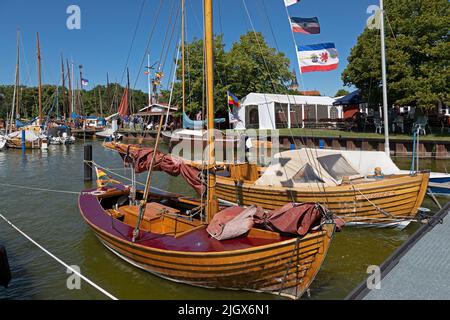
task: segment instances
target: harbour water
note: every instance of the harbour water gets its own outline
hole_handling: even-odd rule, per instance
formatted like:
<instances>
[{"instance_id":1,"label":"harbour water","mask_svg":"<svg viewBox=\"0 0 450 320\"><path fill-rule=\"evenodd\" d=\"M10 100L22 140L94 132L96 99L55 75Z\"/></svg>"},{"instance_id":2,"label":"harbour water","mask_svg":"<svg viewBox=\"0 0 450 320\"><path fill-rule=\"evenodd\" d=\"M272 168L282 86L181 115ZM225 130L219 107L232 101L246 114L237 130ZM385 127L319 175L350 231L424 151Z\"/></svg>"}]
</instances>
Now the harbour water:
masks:
<instances>
[{"instance_id":1,"label":"harbour water","mask_svg":"<svg viewBox=\"0 0 450 320\"><path fill-rule=\"evenodd\" d=\"M70 265L79 266L83 274L120 299L282 299L275 296L236 291L201 289L164 280L140 270L122 261L102 246L80 216L77 203L77 192L93 185L83 183L83 142L70 146L50 146L47 151L28 151L24 158L19 150L8 150L0 153L0 212L26 233L52 253ZM418 228L419 224L415 223L402 231L387 229L358 229L346 228L343 232L336 234L325 262L310 290L310 296L303 299L342 299L367 276L367 266L380 264ZM0 288L0 299L108 299L102 294L83 281L80 290L68 290L67 285L68 274L64 268L0 220L0 243L7 248L13 277L9 290ZM123 169L121 158L116 152L105 150L100 142L89 141L94 147L94 161L124 176L130 176L130 169ZM173 178L158 172L153 182L155 187L193 196L191 189L178 178ZM445 171L449 161L421 160L421 168ZM408 169L410 159L395 159L402 169ZM427 197L423 205L436 213L437 207ZM11 185L47 190L34 190L15 187ZM443 204L446 198L438 198ZM145 179L143 174L140 179Z\"/></svg>"}]
</instances>

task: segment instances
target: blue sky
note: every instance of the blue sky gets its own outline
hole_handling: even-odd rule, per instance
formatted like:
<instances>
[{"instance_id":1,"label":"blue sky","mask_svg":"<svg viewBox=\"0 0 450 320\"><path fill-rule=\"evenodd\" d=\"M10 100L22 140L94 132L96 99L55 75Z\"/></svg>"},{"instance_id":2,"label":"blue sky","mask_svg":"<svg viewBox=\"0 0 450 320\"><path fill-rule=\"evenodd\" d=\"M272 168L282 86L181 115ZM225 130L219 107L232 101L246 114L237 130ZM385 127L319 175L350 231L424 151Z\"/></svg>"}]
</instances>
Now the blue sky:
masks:
<instances>
[{"instance_id":1,"label":"blue sky","mask_svg":"<svg viewBox=\"0 0 450 320\"><path fill-rule=\"evenodd\" d=\"M37 85L36 44L36 32L40 32L43 70L43 83L60 83L60 56L62 52L67 59L84 66L84 77L90 81L89 89L96 84L105 84L107 71L111 81L121 81L142 5L144 0L111 1L103 0L44 0L36 1L14 0L1 0L0 5L0 84L10 84L14 82L16 48L16 29L20 28L22 36L23 50L22 54L21 83L27 85ZM347 63L347 58L359 35L363 30L369 16L366 12L369 5L377 4L378 0L346 0L342 1L328 0L303 0L298 4L288 8L291 16L302 17L318 16L322 30L321 35L307 35L295 34L297 44L315 44L325 42L334 42L340 54L340 65L337 71L303 74L303 80L306 90L318 90L325 95L334 95L338 89L342 88L341 74ZM296 55L283 0L245 0L256 30L262 32L271 46L276 46L290 58L293 69L298 69ZM252 29L243 4L243 0L214 0L214 20L216 33L223 31L227 49L244 33ZM143 70L139 71L156 12L161 0L145 0L140 23L137 30L129 61L132 86L136 83L136 88L146 90L147 86ZM180 0L163 0L159 22L150 44L151 57L152 63L159 60L172 7L179 4ZM187 0L187 31L189 39L202 37L201 23L202 15L201 0ZM81 8L81 30L68 30L66 26L67 17L66 8L73 3ZM164 85L167 86L171 66L179 39L179 29L177 24L170 48L165 69L166 75ZM270 30L268 20L264 13L263 1L266 8L275 37Z\"/></svg>"}]
</instances>

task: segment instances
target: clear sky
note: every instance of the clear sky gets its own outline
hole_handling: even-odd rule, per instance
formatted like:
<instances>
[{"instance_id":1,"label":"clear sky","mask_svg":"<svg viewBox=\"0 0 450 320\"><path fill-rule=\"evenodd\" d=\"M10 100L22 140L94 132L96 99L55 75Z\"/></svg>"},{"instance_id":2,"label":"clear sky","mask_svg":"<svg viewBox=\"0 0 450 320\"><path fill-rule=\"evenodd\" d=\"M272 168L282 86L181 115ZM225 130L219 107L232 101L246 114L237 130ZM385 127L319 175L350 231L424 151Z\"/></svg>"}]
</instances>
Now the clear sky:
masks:
<instances>
[{"instance_id":1,"label":"clear sky","mask_svg":"<svg viewBox=\"0 0 450 320\"><path fill-rule=\"evenodd\" d=\"M123 75L131 47L129 63L132 86L136 83L136 88L146 90L147 84L143 69L139 70L146 53L146 48L158 7L162 3L160 16L156 29L150 42L152 64L160 59L165 37L173 7L179 5L180 0L80 0L41 0L37 1L21 0L0 0L0 84L10 84L14 82L16 54L16 28L21 30L23 47L22 54L21 83L25 85L37 85L36 44L36 32L40 32L43 70L43 82L53 84L60 83L60 53L77 65L82 64L84 68L84 77L90 81L88 89L97 84L105 84L107 71L111 80L126 83ZM293 17L318 17L321 24L321 35L294 35L298 44L315 44L325 42L334 42L340 54L340 65L337 71L303 74L303 80L306 90L318 90L325 95L334 95L338 89L342 88L341 74L345 67L350 50L356 43L358 35L362 32L369 16L366 12L369 5L378 4L377 0L303 0L298 4L287 8ZM298 69L295 50L283 0L245 0L255 29L263 33L271 46L276 47L290 58L292 69ZM242 34L252 29L242 0L214 0L214 27L216 33L223 32L227 49ZM202 36L202 0L187 0L187 28L188 40ZM68 5L77 4L81 10L81 30L69 30L66 25ZM165 71L166 75L164 85L167 86L170 70L180 36L178 20L172 42L167 44L169 50ZM130 46L136 29L136 35L133 47Z\"/></svg>"}]
</instances>

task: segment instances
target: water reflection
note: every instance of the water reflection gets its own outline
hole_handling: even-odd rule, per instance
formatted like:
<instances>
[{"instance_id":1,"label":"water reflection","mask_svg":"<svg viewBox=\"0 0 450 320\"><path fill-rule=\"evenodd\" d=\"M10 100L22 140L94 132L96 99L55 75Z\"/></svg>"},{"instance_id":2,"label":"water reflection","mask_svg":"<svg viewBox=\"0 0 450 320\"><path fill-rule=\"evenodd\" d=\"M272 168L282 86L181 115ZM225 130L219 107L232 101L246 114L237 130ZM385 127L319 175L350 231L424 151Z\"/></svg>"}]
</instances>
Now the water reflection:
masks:
<instances>
[{"instance_id":1,"label":"water reflection","mask_svg":"<svg viewBox=\"0 0 450 320\"><path fill-rule=\"evenodd\" d=\"M164 280L137 269L118 258L104 247L85 224L78 211L76 195L47 192L33 192L0 185L1 212L41 244L68 264L81 266L81 272L120 299L279 299L270 295L220 290L201 289ZM381 263L418 228L418 224L413 224L404 231L388 230L347 229L336 235L324 265L311 288L311 299L343 299L366 275L366 269L368 265ZM86 283L82 283L82 290L69 291L66 286L66 270L24 239L4 223L0 221L0 243L7 247L13 272L13 280L9 289L0 288L0 298L15 299L105 299L105 297ZM26 161L22 161L21 150L8 150L0 153L0 183L78 192L93 185L83 181L83 143L78 143L72 146L50 146L46 153L39 150L27 150ZM130 169L123 169L121 158L116 152L104 149L100 142L92 142L94 161L130 178ZM193 190L180 179L157 172L154 181L155 187L186 195L194 195ZM423 161L420 167L444 171L449 161ZM408 168L410 159L397 160L401 168ZM423 205L435 211L437 207L427 198ZM139 180L144 183L146 175L141 173ZM445 199L439 198L443 204Z\"/></svg>"}]
</instances>

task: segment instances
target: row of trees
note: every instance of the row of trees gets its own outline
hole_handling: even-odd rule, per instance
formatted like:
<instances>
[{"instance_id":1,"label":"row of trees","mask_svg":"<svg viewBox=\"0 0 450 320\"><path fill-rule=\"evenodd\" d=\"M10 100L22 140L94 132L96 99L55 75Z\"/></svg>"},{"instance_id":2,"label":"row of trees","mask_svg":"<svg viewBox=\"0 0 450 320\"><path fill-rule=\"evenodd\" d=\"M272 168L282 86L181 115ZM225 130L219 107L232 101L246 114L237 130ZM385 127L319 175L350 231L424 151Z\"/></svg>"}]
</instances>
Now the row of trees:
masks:
<instances>
[{"instance_id":1,"label":"row of trees","mask_svg":"<svg viewBox=\"0 0 450 320\"><path fill-rule=\"evenodd\" d=\"M125 88L117 84L110 84L109 87L99 85L90 90L83 90L80 97L79 91L74 91L74 111L79 114L86 115L109 115L116 112ZM50 114L51 116L62 115L66 115L69 111L69 101L67 88L64 89L60 86L43 85L42 90L42 95L43 113L46 115ZM20 108L20 117L25 118L32 118L38 115L38 87L30 87L20 86L18 90L19 94ZM3 95L3 99L0 99L0 118L5 119L11 111L14 92L14 86L0 86L0 95ZM137 90L130 90L132 106L133 111L137 111L148 103L148 96L144 92Z\"/></svg>"},{"instance_id":2,"label":"row of trees","mask_svg":"<svg viewBox=\"0 0 450 320\"><path fill-rule=\"evenodd\" d=\"M290 61L284 54L269 46L261 33L250 32L242 36L238 42L234 43L229 51L226 51L222 35L215 36L215 76L215 96L216 110L223 115L227 110L227 91L230 91L240 98L251 92L291 93L289 88L296 75L290 69ZM199 39L186 45L186 91L187 111L192 113L201 110L205 104L204 57L203 40ZM98 86L89 91L83 90L81 96L81 104L77 94L76 105L76 112L86 115L97 115L101 113L108 114L115 112L122 96L124 88L115 84L111 84L108 90L105 86ZM44 85L43 90L43 104L45 112L59 110L59 115L68 109L67 90L62 91L62 87L58 87L58 108L54 108L57 86ZM21 116L27 118L37 115L37 88L20 87ZM0 103L0 117L4 118L11 108L14 86L0 86L0 91L5 97ZM179 106L181 111L182 99L182 70L180 64L177 70L177 81L174 86L173 105ZM148 97L144 92L137 90L132 90L132 102L135 111L146 105ZM168 102L170 94L167 90L162 90L160 97L160 102ZM102 108L99 107L102 100Z\"/></svg>"},{"instance_id":3,"label":"row of trees","mask_svg":"<svg viewBox=\"0 0 450 320\"><path fill-rule=\"evenodd\" d=\"M388 79L389 105L396 104L420 107L424 109L431 109L440 104L450 105L450 54L449 32L450 22L450 3L446 0L385 0L386 22L387 74ZM381 83L381 40L379 30L371 30L367 28L360 36L348 59L349 63L342 75L342 79L345 85L352 85L361 90L364 97L371 105L378 105L382 102Z\"/></svg>"},{"instance_id":4,"label":"row of trees","mask_svg":"<svg viewBox=\"0 0 450 320\"><path fill-rule=\"evenodd\" d=\"M217 35L214 39L214 48L215 72L214 77L215 101L216 111L221 114L225 114L228 110L227 99L227 90L241 98L252 92L287 93L292 93L289 89L296 75L290 69L290 61L284 54L269 46L261 33L250 32L241 36L239 41L235 42L229 51L226 51L222 35ZM203 39L197 39L186 46L186 108L188 112L196 112L202 109L205 104L204 58ZM177 81L174 87L174 103L181 107L182 103L182 70L180 65L177 70ZM163 96L166 101L170 92L163 91Z\"/></svg>"}]
</instances>

